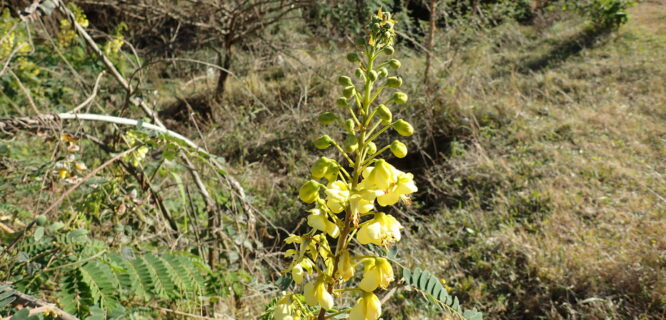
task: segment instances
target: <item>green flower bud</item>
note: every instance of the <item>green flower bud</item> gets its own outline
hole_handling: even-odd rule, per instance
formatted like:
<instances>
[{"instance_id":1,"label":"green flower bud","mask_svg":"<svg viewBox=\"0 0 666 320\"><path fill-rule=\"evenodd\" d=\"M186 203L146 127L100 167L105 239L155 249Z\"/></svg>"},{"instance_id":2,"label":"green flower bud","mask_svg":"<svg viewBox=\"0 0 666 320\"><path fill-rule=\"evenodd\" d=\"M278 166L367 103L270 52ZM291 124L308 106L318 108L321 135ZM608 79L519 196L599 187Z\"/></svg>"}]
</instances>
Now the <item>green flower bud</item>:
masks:
<instances>
[{"instance_id":1,"label":"green flower bud","mask_svg":"<svg viewBox=\"0 0 666 320\"><path fill-rule=\"evenodd\" d=\"M400 118L393 126L394 130L399 134L403 136L410 136L413 134L414 130L412 126L407 122L401 119Z\"/></svg>"},{"instance_id":2,"label":"green flower bud","mask_svg":"<svg viewBox=\"0 0 666 320\"><path fill-rule=\"evenodd\" d=\"M393 47L392 46L388 46L386 47L381 51L385 54L388 55L392 55L394 52L395 51Z\"/></svg>"},{"instance_id":3,"label":"green flower bud","mask_svg":"<svg viewBox=\"0 0 666 320\"><path fill-rule=\"evenodd\" d=\"M385 67L381 68L378 74L380 78L387 77L388 75L388 71Z\"/></svg>"},{"instance_id":4,"label":"green flower bud","mask_svg":"<svg viewBox=\"0 0 666 320\"><path fill-rule=\"evenodd\" d=\"M345 87L343 91L343 96L348 99L352 97L355 93L356 91L354 86L347 86L349 87Z\"/></svg>"},{"instance_id":5,"label":"green flower bud","mask_svg":"<svg viewBox=\"0 0 666 320\"><path fill-rule=\"evenodd\" d=\"M389 108L383 104L382 104L378 106L377 113L380 118L381 119L383 124L388 125L392 120L392 114Z\"/></svg>"},{"instance_id":6,"label":"green flower bud","mask_svg":"<svg viewBox=\"0 0 666 320\"><path fill-rule=\"evenodd\" d=\"M392 77L387 78L386 84L388 87L395 88L399 88L402 84L402 79L394 76Z\"/></svg>"},{"instance_id":7,"label":"green flower bud","mask_svg":"<svg viewBox=\"0 0 666 320\"><path fill-rule=\"evenodd\" d=\"M358 68L355 71L355 75L357 78L361 78L363 77L363 73L362 69Z\"/></svg>"},{"instance_id":8,"label":"green flower bud","mask_svg":"<svg viewBox=\"0 0 666 320\"><path fill-rule=\"evenodd\" d=\"M347 56L347 60L350 62L354 63L355 62L359 62L360 60L360 58L358 54L356 53L349 53Z\"/></svg>"},{"instance_id":9,"label":"green flower bud","mask_svg":"<svg viewBox=\"0 0 666 320\"><path fill-rule=\"evenodd\" d=\"M368 155L372 155L372 154L376 153L377 149L376 144L373 142L369 142L367 145L367 153Z\"/></svg>"},{"instance_id":10,"label":"green flower bud","mask_svg":"<svg viewBox=\"0 0 666 320\"><path fill-rule=\"evenodd\" d=\"M322 157L316 161L313 165L311 169L311 173L314 179L319 179L323 178L326 174L330 166L330 162L331 160L325 157Z\"/></svg>"},{"instance_id":11,"label":"green flower bud","mask_svg":"<svg viewBox=\"0 0 666 320\"><path fill-rule=\"evenodd\" d=\"M347 87L348 86L352 86L353 84L353 83L350 77L346 76L340 76L338 79L338 83L343 86Z\"/></svg>"},{"instance_id":12,"label":"green flower bud","mask_svg":"<svg viewBox=\"0 0 666 320\"><path fill-rule=\"evenodd\" d=\"M372 81L376 81L378 77L378 73L374 70L371 70L369 73L369 79Z\"/></svg>"},{"instance_id":13,"label":"green flower bud","mask_svg":"<svg viewBox=\"0 0 666 320\"><path fill-rule=\"evenodd\" d=\"M389 59L389 66L394 69L399 69L401 66L401 62L399 60L395 59L391 59L390 61Z\"/></svg>"},{"instance_id":14,"label":"green flower bud","mask_svg":"<svg viewBox=\"0 0 666 320\"><path fill-rule=\"evenodd\" d=\"M355 40L356 45L363 47L366 44L365 39L364 37L357 37Z\"/></svg>"},{"instance_id":15,"label":"green flower bud","mask_svg":"<svg viewBox=\"0 0 666 320\"><path fill-rule=\"evenodd\" d=\"M334 141L328 135L324 135L314 141L315 147L323 150L328 148Z\"/></svg>"},{"instance_id":16,"label":"green flower bud","mask_svg":"<svg viewBox=\"0 0 666 320\"><path fill-rule=\"evenodd\" d=\"M372 23L370 26L371 31L374 33L378 31L379 31L380 27L380 24L378 23Z\"/></svg>"},{"instance_id":17,"label":"green flower bud","mask_svg":"<svg viewBox=\"0 0 666 320\"><path fill-rule=\"evenodd\" d=\"M332 123L338 119L338 118L334 113L328 112L324 112L318 117L318 121L323 125L327 125Z\"/></svg>"},{"instance_id":18,"label":"green flower bud","mask_svg":"<svg viewBox=\"0 0 666 320\"><path fill-rule=\"evenodd\" d=\"M352 153L357 149L358 145L358 141L355 135L350 134L349 136L348 134L344 141L343 146L344 151L348 153Z\"/></svg>"},{"instance_id":19,"label":"green flower bud","mask_svg":"<svg viewBox=\"0 0 666 320\"><path fill-rule=\"evenodd\" d=\"M390 145L390 149L393 154L398 158L404 158L407 154L407 149L406 145L401 142L397 140L396 140Z\"/></svg>"},{"instance_id":20,"label":"green flower bud","mask_svg":"<svg viewBox=\"0 0 666 320\"><path fill-rule=\"evenodd\" d=\"M354 132L355 128L355 123L353 119L347 119L344 123L344 127L343 127L347 132L352 133Z\"/></svg>"},{"instance_id":21,"label":"green flower bud","mask_svg":"<svg viewBox=\"0 0 666 320\"><path fill-rule=\"evenodd\" d=\"M335 181L337 178L339 171L339 170L338 166L333 163L328 169L324 177L329 183Z\"/></svg>"},{"instance_id":22,"label":"green flower bud","mask_svg":"<svg viewBox=\"0 0 666 320\"><path fill-rule=\"evenodd\" d=\"M46 216L43 215L39 215L35 220L36 224L39 226L44 226L46 224L47 220Z\"/></svg>"},{"instance_id":23,"label":"green flower bud","mask_svg":"<svg viewBox=\"0 0 666 320\"><path fill-rule=\"evenodd\" d=\"M306 203L313 203L319 196L318 192L320 187L320 184L313 180L308 180L299 190L299 196L302 201Z\"/></svg>"},{"instance_id":24,"label":"green flower bud","mask_svg":"<svg viewBox=\"0 0 666 320\"><path fill-rule=\"evenodd\" d=\"M344 108L348 107L349 105L346 97L341 97L337 99L336 103L339 107Z\"/></svg>"},{"instance_id":25,"label":"green flower bud","mask_svg":"<svg viewBox=\"0 0 666 320\"><path fill-rule=\"evenodd\" d=\"M395 92L392 97L391 100L395 102L397 104L403 104L407 102L408 98L407 94L406 94L402 92Z\"/></svg>"}]
</instances>

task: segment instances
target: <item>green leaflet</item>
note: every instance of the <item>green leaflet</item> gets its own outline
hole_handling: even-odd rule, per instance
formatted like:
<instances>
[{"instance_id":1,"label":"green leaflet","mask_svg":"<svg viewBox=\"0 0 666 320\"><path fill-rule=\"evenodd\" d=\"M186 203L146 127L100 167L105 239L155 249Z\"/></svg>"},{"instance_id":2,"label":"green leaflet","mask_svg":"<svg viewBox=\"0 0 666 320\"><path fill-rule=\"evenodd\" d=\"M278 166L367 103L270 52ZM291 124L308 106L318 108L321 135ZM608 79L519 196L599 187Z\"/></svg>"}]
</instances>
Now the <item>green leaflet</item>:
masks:
<instances>
[{"instance_id":1,"label":"green leaflet","mask_svg":"<svg viewBox=\"0 0 666 320\"><path fill-rule=\"evenodd\" d=\"M412 270L403 269L403 278L407 284L424 293L432 300L442 307L454 313L461 318L469 320L483 320L483 314L475 309L476 308L463 310L460 306L458 298L450 295L440 282L439 278L430 273L429 271L420 269L418 267Z\"/></svg>"}]
</instances>

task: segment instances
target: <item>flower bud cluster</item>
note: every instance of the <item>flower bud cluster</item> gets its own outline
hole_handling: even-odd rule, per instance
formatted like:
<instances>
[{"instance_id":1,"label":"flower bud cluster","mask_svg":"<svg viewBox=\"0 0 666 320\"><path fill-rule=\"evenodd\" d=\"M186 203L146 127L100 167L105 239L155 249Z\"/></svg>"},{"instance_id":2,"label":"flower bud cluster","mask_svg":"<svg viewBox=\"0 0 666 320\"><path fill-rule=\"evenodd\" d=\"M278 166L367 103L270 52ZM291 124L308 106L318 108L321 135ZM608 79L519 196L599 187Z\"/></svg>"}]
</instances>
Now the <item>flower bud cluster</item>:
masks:
<instances>
[{"instance_id":1,"label":"flower bud cluster","mask_svg":"<svg viewBox=\"0 0 666 320\"><path fill-rule=\"evenodd\" d=\"M331 315L348 312L351 320L377 320L381 315L381 303L375 294L376 290L385 290L395 279L391 262L386 257L356 255L352 243L388 247L401 240L401 225L395 217L387 213L388 207L402 202L410 204L409 196L417 190L412 173L400 171L379 156L388 149L397 158L407 157L407 145L396 139L389 145L377 147L376 138L392 129L401 136L410 136L415 129L403 119L394 120L390 106L408 103L408 94L397 91L389 95L382 91L401 88L403 80L389 72L400 68L400 63L396 58L379 63L379 59L394 54L394 22L389 13L380 12L371 19L368 37L356 43L363 47L362 54L354 53L347 55L347 60L357 65L355 77L341 76L337 79L342 94L335 104L343 111L321 113L318 118L319 123L326 125L338 124L344 137L340 142L324 134L313 142L315 147L322 150L334 147L341 154L340 161L325 157L318 158L311 168L312 179L305 182L299 190L299 198L311 206L306 219L309 231L301 235L292 235L284 241L295 246L284 254L292 260L285 273L291 274L295 284L302 285L303 295L285 292L273 308L274 319L324 319ZM357 299L355 305L346 311L335 304L342 294L350 294ZM387 100L379 101L387 95Z\"/></svg>"}]
</instances>

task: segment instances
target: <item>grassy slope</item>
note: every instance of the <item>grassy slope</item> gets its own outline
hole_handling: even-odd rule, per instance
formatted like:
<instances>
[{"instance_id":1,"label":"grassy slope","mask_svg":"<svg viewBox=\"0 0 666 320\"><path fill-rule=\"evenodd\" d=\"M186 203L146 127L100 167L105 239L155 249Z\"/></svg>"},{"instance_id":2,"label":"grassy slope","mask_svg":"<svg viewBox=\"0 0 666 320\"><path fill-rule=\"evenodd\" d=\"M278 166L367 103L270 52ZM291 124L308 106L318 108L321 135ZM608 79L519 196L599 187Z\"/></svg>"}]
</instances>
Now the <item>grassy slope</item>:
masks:
<instances>
[{"instance_id":1,"label":"grassy slope","mask_svg":"<svg viewBox=\"0 0 666 320\"><path fill-rule=\"evenodd\" d=\"M445 97L451 108L476 108L476 117L497 119L489 125L481 127L477 136L464 150L454 150L446 164L435 165L428 170L431 186L447 194L460 193L460 206L443 208L420 224L419 231L431 235L423 239L413 238L409 245L425 249L412 259L419 265L437 270L455 285L455 289L488 313L488 318L621 319L645 317L655 319L665 316L666 290L664 251L666 223L666 64L665 48L666 3L651 1L632 9L632 21L616 35L598 37L569 22L538 31L528 28L509 28L498 31L492 44L479 45L477 56L470 60L473 67L453 83L459 91ZM433 262L433 250L437 250L442 258Z\"/></svg>"},{"instance_id":2,"label":"grassy slope","mask_svg":"<svg viewBox=\"0 0 666 320\"><path fill-rule=\"evenodd\" d=\"M412 208L396 213L407 226L402 256L409 265L425 267L444 277L467 305L480 307L489 319L595 319L660 318L666 310L664 272L666 192L666 57L662 53L666 48L666 7L663 2L649 1L632 10L632 20L616 34L601 35L588 32L581 21L568 20L544 27L509 25L478 33L454 32L440 35L437 69L439 89L425 93L422 83L423 54L400 48L404 77L414 110L401 113L416 124L419 135L410 139L410 148L421 152L407 161L391 161L418 174L421 191ZM229 92L211 137L223 137L212 145L234 165L254 195L262 197L266 213L276 215L276 221L291 230L303 217L303 205L292 200L296 189L310 171L301 163L310 163L322 153L301 141L329 130L312 124L318 111L329 110L338 93L332 81L347 64L338 64L345 52L297 35L287 36L279 61L241 55L238 64L250 72L229 81ZM416 294L399 293L385 309L387 318L434 319L435 311L421 303L411 303ZM467 43L456 46L466 36Z\"/></svg>"}]
</instances>

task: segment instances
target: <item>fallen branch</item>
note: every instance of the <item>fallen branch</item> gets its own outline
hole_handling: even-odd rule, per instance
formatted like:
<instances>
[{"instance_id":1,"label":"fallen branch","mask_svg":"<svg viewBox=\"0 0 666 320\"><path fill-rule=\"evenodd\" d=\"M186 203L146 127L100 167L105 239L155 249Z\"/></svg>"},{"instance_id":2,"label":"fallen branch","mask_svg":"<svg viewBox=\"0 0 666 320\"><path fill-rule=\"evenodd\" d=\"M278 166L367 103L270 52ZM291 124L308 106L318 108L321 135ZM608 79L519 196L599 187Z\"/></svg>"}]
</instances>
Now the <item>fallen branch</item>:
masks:
<instances>
[{"instance_id":1,"label":"fallen branch","mask_svg":"<svg viewBox=\"0 0 666 320\"><path fill-rule=\"evenodd\" d=\"M18 305L31 308L30 315L41 313L55 313L58 318L62 320L81 320L76 317L57 307L53 304L9 288L4 290L9 290L16 299L12 303L12 305L16 306ZM10 320L13 318L11 317L5 319Z\"/></svg>"}]
</instances>

